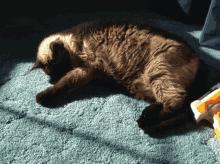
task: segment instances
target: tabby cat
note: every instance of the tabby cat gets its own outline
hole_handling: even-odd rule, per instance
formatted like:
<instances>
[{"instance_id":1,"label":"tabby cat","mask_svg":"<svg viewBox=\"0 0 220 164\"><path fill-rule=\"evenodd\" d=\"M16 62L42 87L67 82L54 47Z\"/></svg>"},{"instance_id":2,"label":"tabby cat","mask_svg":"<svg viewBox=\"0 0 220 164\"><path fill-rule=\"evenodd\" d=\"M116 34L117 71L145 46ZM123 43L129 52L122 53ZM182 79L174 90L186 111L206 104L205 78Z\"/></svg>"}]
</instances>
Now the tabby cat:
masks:
<instances>
[{"instance_id":1,"label":"tabby cat","mask_svg":"<svg viewBox=\"0 0 220 164\"><path fill-rule=\"evenodd\" d=\"M98 77L103 74L113 78L120 84L122 84L131 95L135 98L147 101L151 103L142 113L140 117L137 121L138 125L141 129L150 130L175 124L179 121L186 119L186 110L183 105L187 97L188 90L195 78L200 66L199 55L194 52L187 43L177 36L160 29L149 24L141 24L117 22L98 20L93 20L95 21L83 23L72 28L46 37L40 44L38 48L37 59L31 70L38 68L42 68L43 72L53 78L59 78L58 82L36 96L36 102L40 104L45 105L52 102L55 98L71 89L76 89L87 84Z\"/></svg>"}]
</instances>

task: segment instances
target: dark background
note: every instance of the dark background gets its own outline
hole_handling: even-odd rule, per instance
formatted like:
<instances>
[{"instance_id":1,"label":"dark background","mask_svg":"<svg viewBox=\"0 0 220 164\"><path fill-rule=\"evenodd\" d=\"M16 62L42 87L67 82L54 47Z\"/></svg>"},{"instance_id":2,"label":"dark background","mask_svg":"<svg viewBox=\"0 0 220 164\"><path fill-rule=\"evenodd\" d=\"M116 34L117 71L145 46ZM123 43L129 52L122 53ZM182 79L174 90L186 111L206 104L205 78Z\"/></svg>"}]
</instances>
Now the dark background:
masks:
<instances>
[{"instance_id":1,"label":"dark background","mask_svg":"<svg viewBox=\"0 0 220 164\"><path fill-rule=\"evenodd\" d=\"M137 12L151 10L168 17L182 22L188 24L198 24L203 25L210 5L210 0L203 1L199 0L192 0L189 15L185 14L177 2L177 0L146 0L144 1L136 1L132 2L124 1L97 1L99 2L93 1L54 1L48 4L48 1L42 2L38 1L35 4L33 1L25 2L13 2L9 1L4 3L0 8L1 21L3 26L11 22L11 20L21 17L30 17L34 19L46 19L53 18L57 13L61 14L67 12L73 12L73 14L82 13L91 13L101 11L118 11Z\"/></svg>"}]
</instances>

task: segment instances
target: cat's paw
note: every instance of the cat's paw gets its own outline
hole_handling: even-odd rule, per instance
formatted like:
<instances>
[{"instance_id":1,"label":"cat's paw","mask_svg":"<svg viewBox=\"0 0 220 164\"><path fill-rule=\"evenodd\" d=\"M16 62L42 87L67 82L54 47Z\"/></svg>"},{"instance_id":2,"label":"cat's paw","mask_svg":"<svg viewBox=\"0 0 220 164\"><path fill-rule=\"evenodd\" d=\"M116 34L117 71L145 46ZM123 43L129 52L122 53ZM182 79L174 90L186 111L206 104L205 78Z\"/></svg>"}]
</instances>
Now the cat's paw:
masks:
<instances>
[{"instance_id":1,"label":"cat's paw","mask_svg":"<svg viewBox=\"0 0 220 164\"><path fill-rule=\"evenodd\" d=\"M172 131L174 130L172 129L178 128L178 130L180 126L185 126L188 116L188 114L186 113L182 113L184 114L179 114L171 118L161 122L160 123L144 129L144 132L153 137L154 136L156 135L154 134L159 134L161 137L161 134L165 132L166 134L166 132L171 130ZM199 128L195 126L189 126L189 124L187 128L191 129L194 128Z\"/></svg>"},{"instance_id":2,"label":"cat's paw","mask_svg":"<svg viewBox=\"0 0 220 164\"><path fill-rule=\"evenodd\" d=\"M163 104L158 103L154 103L152 104L146 108L145 108L140 117L137 121L138 125L141 129L146 129L161 122L161 119L159 117L160 111L163 110Z\"/></svg>"},{"instance_id":3,"label":"cat's paw","mask_svg":"<svg viewBox=\"0 0 220 164\"><path fill-rule=\"evenodd\" d=\"M42 105L47 105L48 104L52 101L53 101L55 97L52 92L51 93L49 89L48 89L44 91L38 94L37 94L36 98L36 102Z\"/></svg>"}]
</instances>

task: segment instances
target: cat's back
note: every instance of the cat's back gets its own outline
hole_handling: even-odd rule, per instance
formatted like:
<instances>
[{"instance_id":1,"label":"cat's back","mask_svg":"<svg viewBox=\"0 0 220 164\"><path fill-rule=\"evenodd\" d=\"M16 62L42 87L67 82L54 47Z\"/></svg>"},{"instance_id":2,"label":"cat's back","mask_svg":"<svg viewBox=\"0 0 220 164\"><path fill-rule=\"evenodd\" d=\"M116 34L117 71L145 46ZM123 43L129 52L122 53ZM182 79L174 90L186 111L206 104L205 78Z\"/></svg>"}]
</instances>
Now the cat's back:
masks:
<instances>
[{"instance_id":1,"label":"cat's back","mask_svg":"<svg viewBox=\"0 0 220 164\"><path fill-rule=\"evenodd\" d=\"M123 22L114 22L102 23L102 21L99 25L94 28L90 29L89 35L94 39L94 42L100 43L96 50L96 55L102 60L106 67L106 70L120 81L126 81L126 79L137 76L145 72L150 76L149 72L156 70L156 64L158 68L165 65L164 69L172 68L175 74L185 69L184 65L187 65L187 68L192 66L192 72L196 73L199 60L198 62L199 57L198 57L187 43L187 42L178 36L150 24L139 24ZM186 72L181 72L182 76L185 77Z\"/></svg>"},{"instance_id":2,"label":"cat's back","mask_svg":"<svg viewBox=\"0 0 220 164\"><path fill-rule=\"evenodd\" d=\"M177 35L164 30L156 26L149 23L141 24L136 23L132 22L124 22L106 21L100 20L94 23L87 23L81 26L81 29L84 29L79 33L81 33L85 34L85 38L92 37L94 42L99 43L104 43L105 45L112 46L118 46L125 45L130 46L147 47L152 52L156 49L161 49L166 48L170 46L178 46L187 47L191 49L187 42Z\"/></svg>"},{"instance_id":3,"label":"cat's back","mask_svg":"<svg viewBox=\"0 0 220 164\"><path fill-rule=\"evenodd\" d=\"M82 40L88 41L92 43L98 45L101 43L105 43L111 46L112 44L116 45L123 42L129 42L138 43L138 47L143 44L149 44L148 46L152 45L152 49L155 49L158 45L166 42L166 44L170 43L171 44L176 44L180 45L189 46L185 41L178 36L174 34L168 32L156 26L149 23L140 24L133 22L126 22L121 21L121 22L110 20L95 19L95 20L88 22L84 22L77 25L69 29L64 30L58 33L58 35L63 36L75 36L71 38L73 40L84 41Z\"/></svg>"}]
</instances>

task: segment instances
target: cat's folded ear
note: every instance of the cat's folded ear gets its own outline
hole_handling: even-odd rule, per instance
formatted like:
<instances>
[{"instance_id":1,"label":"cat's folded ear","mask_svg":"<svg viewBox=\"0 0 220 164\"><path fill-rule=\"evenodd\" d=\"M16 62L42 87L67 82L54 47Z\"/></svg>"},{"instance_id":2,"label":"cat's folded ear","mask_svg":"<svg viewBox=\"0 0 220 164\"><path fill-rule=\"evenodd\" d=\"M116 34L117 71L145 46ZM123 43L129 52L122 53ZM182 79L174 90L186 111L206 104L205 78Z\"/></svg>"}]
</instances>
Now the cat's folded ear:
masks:
<instances>
[{"instance_id":1,"label":"cat's folded ear","mask_svg":"<svg viewBox=\"0 0 220 164\"><path fill-rule=\"evenodd\" d=\"M53 53L53 56L59 55L59 53L63 52L65 50L64 45L64 43L58 40L59 41L54 41L50 43L50 48Z\"/></svg>"},{"instance_id":2,"label":"cat's folded ear","mask_svg":"<svg viewBox=\"0 0 220 164\"><path fill-rule=\"evenodd\" d=\"M61 41L57 40L50 43L50 49L53 51L59 49L64 49L64 43Z\"/></svg>"},{"instance_id":3,"label":"cat's folded ear","mask_svg":"<svg viewBox=\"0 0 220 164\"><path fill-rule=\"evenodd\" d=\"M37 68L43 68L43 64L40 62L41 61L37 59L36 63L34 65L29 72Z\"/></svg>"}]
</instances>

